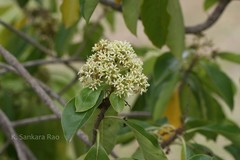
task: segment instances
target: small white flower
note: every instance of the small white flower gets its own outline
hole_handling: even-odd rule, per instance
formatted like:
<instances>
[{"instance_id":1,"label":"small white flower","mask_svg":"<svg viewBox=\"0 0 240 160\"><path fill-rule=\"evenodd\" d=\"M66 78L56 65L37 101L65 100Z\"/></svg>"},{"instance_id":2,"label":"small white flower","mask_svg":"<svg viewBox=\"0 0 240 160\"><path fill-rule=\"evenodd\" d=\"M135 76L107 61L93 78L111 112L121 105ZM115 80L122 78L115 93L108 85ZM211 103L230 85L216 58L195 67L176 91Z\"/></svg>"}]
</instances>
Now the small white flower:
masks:
<instances>
[{"instance_id":1,"label":"small white flower","mask_svg":"<svg viewBox=\"0 0 240 160\"><path fill-rule=\"evenodd\" d=\"M91 49L94 54L90 56L87 60L86 64L81 67L79 72L80 76L79 80L84 85L91 88L91 89L96 90L99 86L104 85L109 86L109 93L114 92L119 96L123 98L127 97L131 95L146 92L149 85L147 81L147 77L142 73L143 67L142 69L143 62L137 56L133 49L129 43L125 41L116 41L116 40L112 42L107 40L102 40L98 43Z\"/></svg>"}]
</instances>

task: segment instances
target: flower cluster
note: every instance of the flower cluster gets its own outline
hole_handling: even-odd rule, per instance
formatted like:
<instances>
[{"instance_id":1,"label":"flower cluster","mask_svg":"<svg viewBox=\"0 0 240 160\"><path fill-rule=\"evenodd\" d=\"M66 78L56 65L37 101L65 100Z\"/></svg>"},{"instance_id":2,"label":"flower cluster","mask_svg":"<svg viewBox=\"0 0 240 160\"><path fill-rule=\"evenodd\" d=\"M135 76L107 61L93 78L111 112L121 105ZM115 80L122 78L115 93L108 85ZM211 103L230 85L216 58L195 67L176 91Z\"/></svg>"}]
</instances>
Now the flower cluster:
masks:
<instances>
[{"instance_id":1,"label":"flower cluster","mask_svg":"<svg viewBox=\"0 0 240 160\"><path fill-rule=\"evenodd\" d=\"M115 94L123 98L128 96L134 94L146 92L146 90L149 85L147 81L147 77L142 73L143 67L142 69L143 62L138 58L130 44L131 43L120 41L113 41L113 42L106 40L102 40L91 49L94 54L88 58L86 63L81 68L79 72L80 76L79 80L83 83L84 86L87 86L94 90L103 85L107 85L111 91L116 93Z\"/></svg>"}]
</instances>

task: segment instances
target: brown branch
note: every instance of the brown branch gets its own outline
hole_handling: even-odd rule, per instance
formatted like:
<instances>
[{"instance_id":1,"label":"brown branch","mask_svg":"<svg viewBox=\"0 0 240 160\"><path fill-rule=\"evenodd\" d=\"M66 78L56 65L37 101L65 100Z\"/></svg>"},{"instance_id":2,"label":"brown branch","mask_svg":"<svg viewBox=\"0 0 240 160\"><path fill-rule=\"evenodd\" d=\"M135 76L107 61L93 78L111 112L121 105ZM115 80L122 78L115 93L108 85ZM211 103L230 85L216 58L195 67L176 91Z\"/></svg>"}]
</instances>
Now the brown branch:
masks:
<instances>
[{"instance_id":1,"label":"brown branch","mask_svg":"<svg viewBox=\"0 0 240 160\"><path fill-rule=\"evenodd\" d=\"M7 117L1 109L0 112L0 125L3 131L7 137L9 141L13 144L15 148L19 159L22 160L33 160L37 159L35 157L24 143L19 139L17 134L11 125L11 123Z\"/></svg>"},{"instance_id":2,"label":"brown branch","mask_svg":"<svg viewBox=\"0 0 240 160\"><path fill-rule=\"evenodd\" d=\"M9 52L2 47L0 45L0 54L4 57L6 61L14 67L13 70L15 72L17 71L31 86L46 105L50 107L50 109L52 109L55 115L59 118L61 117L61 114L59 109L54 104L51 99L47 94L46 91L43 90L36 80L32 77L31 76L23 66L18 62L16 58L12 56ZM80 131L77 133L77 135L82 141L88 145L90 144L90 143L87 137L84 133ZM64 105L65 104L64 100L61 99L59 95L58 95L54 98L58 97L57 100ZM50 93L55 94L49 87L48 89L46 85L45 88L45 89L47 88ZM80 132L83 134L80 134L78 133ZM84 135L86 136L83 136Z\"/></svg>"},{"instance_id":3,"label":"brown branch","mask_svg":"<svg viewBox=\"0 0 240 160\"><path fill-rule=\"evenodd\" d=\"M43 52L44 53L45 53L50 56L55 56L55 53L45 47L40 44L35 40L31 38L31 37L27 35L23 32L20 31L14 28L10 25L6 23L0 19L0 24L7 28L9 30L15 33L20 37L26 41L27 42L31 44L39 50Z\"/></svg>"},{"instance_id":4,"label":"brown branch","mask_svg":"<svg viewBox=\"0 0 240 160\"><path fill-rule=\"evenodd\" d=\"M109 98L107 98L103 99L103 100L99 107L100 111L100 113L98 115L94 125L93 131L93 135L92 144L95 144L97 135L97 131L99 127L101 122L104 118L104 116L106 112L110 106L110 103Z\"/></svg>"},{"instance_id":5,"label":"brown branch","mask_svg":"<svg viewBox=\"0 0 240 160\"><path fill-rule=\"evenodd\" d=\"M231 1L232 0L220 0L216 8L215 9L210 15L205 22L199 24L194 26L185 27L185 32L189 34L194 34L199 33L211 27L219 18L222 14L223 12Z\"/></svg>"},{"instance_id":6,"label":"brown branch","mask_svg":"<svg viewBox=\"0 0 240 160\"><path fill-rule=\"evenodd\" d=\"M174 135L173 135L167 140L162 142L161 144L161 148L163 149L167 147L171 144L177 139L180 134L181 136L184 130L182 127L181 128L177 128L175 131Z\"/></svg>"},{"instance_id":7,"label":"brown branch","mask_svg":"<svg viewBox=\"0 0 240 160\"><path fill-rule=\"evenodd\" d=\"M47 94L42 88L39 84L29 73L15 57L13 56L6 50L1 46L0 47L0 53L9 64L15 68L15 69L19 74L19 75L23 77L27 83L31 86L41 99L54 113L57 117L60 117L61 115L61 113L57 106L55 105L51 99Z\"/></svg>"},{"instance_id":8,"label":"brown branch","mask_svg":"<svg viewBox=\"0 0 240 160\"><path fill-rule=\"evenodd\" d=\"M185 29L185 33L190 34L197 34L211 27L219 18L222 14L223 12L231 1L232 0L219 0L219 2L217 6L213 12L210 15L205 22L199 24L194 26L186 26ZM122 12L122 5L120 5L111 0L100 0L100 4L101 3L106 6L108 6L117 11ZM140 16L139 19L141 19Z\"/></svg>"},{"instance_id":9,"label":"brown branch","mask_svg":"<svg viewBox=\"0 0 240 160\"><path fill-rule=\"evenodd\" d=\"M12 122L12 126L15 127L19 127L19 126L31 124L36 123L43 122L51 120L56 120L57 118L57 116L53 114L49 115L48 115L37 117L24 119Z\"/></svg>"}]
</instances>

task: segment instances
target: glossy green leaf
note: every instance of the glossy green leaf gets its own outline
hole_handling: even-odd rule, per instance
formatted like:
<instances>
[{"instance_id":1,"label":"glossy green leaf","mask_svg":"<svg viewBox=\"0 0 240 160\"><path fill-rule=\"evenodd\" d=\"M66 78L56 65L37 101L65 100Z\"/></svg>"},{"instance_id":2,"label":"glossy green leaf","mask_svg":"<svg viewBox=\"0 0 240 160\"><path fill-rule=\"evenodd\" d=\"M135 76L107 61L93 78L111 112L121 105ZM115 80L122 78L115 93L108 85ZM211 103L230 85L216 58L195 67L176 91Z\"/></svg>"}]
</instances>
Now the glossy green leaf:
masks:
<instances>
[{"instance_id":1,"label":"glossy green leaf","mask_svg":"<svg viewBox=\"0 0 240 160\"><path fill-rule=\"evenodd\" d=\"M65 26L67 28L73 25L80 17L80 9L79 0L63 0L63 1L60 8L62 16L62 19Z\"/></svg>"},{"instance_id":2,"label":"glossy green leaf","mask_svg":"<svg viewBox=\"0 0 240 160\"><path fill-rule=\"evenodd\" d=\"M184 26L183 17L181 9L180 2L177 0L169 0L168 2L167 9L170 16L170 20L169 24L168 29L167 41L166 42L172 53L179 59L181 59L185 46L185 30Z\"/></svg>"},{"instance_id":3,"label":"glossy green leaf","mask_svg":"<svg viewBox=\"0 0 240 160\"><path fill-rule=\"evenodd\" d=\"M136 35L137 26L137 22L139 18L140 12L141 7L143 0L123 0L122 3L122 7L124 20L126 25L131 32L135 35Z\"/></svg>"},{"instance_id":4,"label":"glossy green leaf","mask_svg":"<svg viewBox=\"0 0 240 160\"><path fill-rule=\"evenodd\" d=\"M152 43L156 46L160 48L166 43L167 36L168 34L168 30L169 20L170 18L167 10L168 0L160 0L162 1L156 0L144 0L141 10L141 17L144 28L144 30L146 34Z\"/></svg>"},{"instance_id":5,"label":"glossy green leaf","mask_svg":"<svg viewBox=\"0 0 240 160\"><path fill-rule=\"evenodd\" d=\"M177 83L179 80L179 76L180 75L176 74L174 75L173 75L169 81L165 82L164 83L161 89L161 91L158 97L158 99L154 107L153 114L153 118L155 121L161 117L162 117L164 112L166 108L170 98L175 88Z\"/></svg>"},{"instance_id":6,"label":"glossy green leaf","mask_svg":"<svg viewBox=\"0 0 240 160\"><path fill-rule=\"evenodd\" d=\"M230 61L235 63L240 64L240 54L236 54L227 52L221 52L218 54L218 58L219 57L224 60Z\"/></svg>"},{"instance_id":7,"label":"glossy green leaf","mask_svg":"<svg viewBox=\"0 0 240 160\"><path fill-rule=\"evenodd\" d=\"M87 22L89 22L90 18L92 15L99 1L100 0L80 0L81 12L82 15L86 21Z\"/></svg>"},{"instance_id":8,"label":"glossy green leaf","mask_svg":"<svg viewBox=\"0 0 240 160\"><path fill-rule=\"evenodd\" d=\"M219 1L220 0L205 0L204 2L204 6L203 7L205 11L209 9Z\"/></svg>"},{"instance_id":9,"label":"glossy green leaf","mask_svg":"<svg viewBox=\"0 0 240 160\"><path fill-rule=\"evenodd\" d=\"M233 86L232 82L228 76L215 66L210 64L205 63L204 65L203 65L206 71L212 82L212 86L213 84L215 86L217 90L220 95L230 108L231 109L233 109L234 103L234 98L233 100L234 93Z\"/></svg>"},{"instance_id":10,"label":"glossy green leaf","mask_svg":"<svg viewBox=\"0 0 240 160\"><path fill-rule=\"evenodd\" d=\"M136 138L143 153L145 160L167 160L167 158L164 153L160 147L156 138L144 130L143 128L132 121L128 120L129 121L125 121L125 124L129 127L130 127L132 131L133 131Z\"/></svg>"},{"instance_id":11,"label":"glossy green leaf","mask_svg":"<svg viewBox=\"0 0 240 160\"><path fill-rule=\"evenodd\" d=\"M78 129L82 127L87 121L91 116L96 108L96 107L89 110L88 111L79 113L80 112L75 112L75 98L74 98L68 102L63 111L62 114L61 122L65 138L69 142Z\"/></svg>"},{"instance_id":12,"label":"glossy green leaf","mask_svg":"<svg viewBox=\"0 0 240 160\"><path fill-rule=\"evenodd\" d=\"M124 109L125 103L124 99L118 96L113 92L113 94L112 92L109 98L111 105L114 109L115 111L119 113L120 112Z\"/></svg>"},{"instance_id":13,"label":"glossy green leaf","mask_svg":"<svg viewBox=\"0 0 240 160\"><path fill-rule=\"evenodd\" d=\"M104 149L101 145L95 145L97 144L93 145L87 153L84 159L85 160L109 160L109 159L108 155Z\"/></svg>"},{"instance_id":14,"label":"glossy green leaf","mask_svg":"<svg viewBox=\"0 0 240 160\"><path fill-rule=\"evenodd\" d=\"M76 112L83 112L88 110L92 108L97 102L99 98L101 93L101 89L93 90L88 87L84 88L80 91L80 92L75 98L75 102Z\"/></svg>"}]
</instances>

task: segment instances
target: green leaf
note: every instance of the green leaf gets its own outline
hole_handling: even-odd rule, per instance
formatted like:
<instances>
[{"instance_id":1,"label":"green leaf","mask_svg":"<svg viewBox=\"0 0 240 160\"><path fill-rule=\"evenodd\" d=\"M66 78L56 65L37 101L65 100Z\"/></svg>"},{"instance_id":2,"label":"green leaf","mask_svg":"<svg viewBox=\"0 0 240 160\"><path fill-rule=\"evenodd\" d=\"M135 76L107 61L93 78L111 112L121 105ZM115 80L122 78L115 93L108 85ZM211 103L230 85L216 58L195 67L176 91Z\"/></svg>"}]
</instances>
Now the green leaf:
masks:
<instances>
[{"instance_id":1,"label":"green leaf","mask_svg":"<svg viewBox=\"0 0 240 160\"><path fill-rule=\"evenodd\" d=\"M89 22L90 18L92 15L99 1L100 0L80 0L81 11L82 15L86 21L87 22Z\"/></svg>"},{"instance_id":2,"label":"green leaf","mask_svg":"<svg viewBox=\"0 0 240 160\"><path fill-rule=\"evenodd\" d=\"M185 30L184 26L183 17L180 4L178 0L169 0L168 2L167 9L170 16L170 20L169 24L168 29L167 41L166 42L172 53L179 59L181 59L185 46Z\"/></svg>"},{"instance_id":3,"label":"green leaf","mask_svg":"<svg viewBox=\"0 0 240 160\"><path fill-rule=\"evenodd\" d=\"M113 13L116 13L112 10L111 10L107 12L105 16L106 20L109 25L112 32L115 31L115 23L116 19L115 18L115 14Z\"/></svg>"},{"instance_id":4,"label":"green leaf","mask_svg":"<svg viewBox=\"0 0 240 160\"><path fill-rule=\"evenodd\" d=\"M113 94L112 92L109 98L111 104L115 111L119 113L120 112L124 109L125 103L124 99L118 96L113 92Z\"/></svg>"},{"instance_id":5,"label":"green leaf","mask_svg":"<svg viewBox=\"0 0 240 160\"><path fill-rule=\"evenodd\" d=\"M224 147L228 152L232 154L235 159L236 160L238 160L239 159L240 147L236 145L232 144Z\"/></svg>"},{"instance_id":6,"label":"green leaf","mask_svg":"<svg viewBox=\"0 0 240 160\"><path fill-rule=\"evenodd\" d=\"M83 112L88 110L92 108L97 102L99 98L101 93L101 89L93 90L88 87L85 88L84 88L80 91L79 95L75 97L75 100L76 112Z\"/></svg>"},{"instance_id":7,"label":"green leaf","mask_svg":"<svg viewBox=\"0 0 240 160\"><path fill-rule=\"evenodd\" d=\"M122 7L124 20L126 25L131 32L135 35L136 35L137 22L140 14L140 11L143 0L123 0L122 3Z\"/></svg>"},{"instance_id":8,"label":"green leaf","mask_svg":"<svg viewBox=\"0 0 240 160\"><path fill-rule=\"evenodd\" d=\"M18 3L21 8L22 6L22 8L26 6L29 0L17 0L17 4Z\"/></svg>"},{"instance_id":9,"label":"green leaf","mask_svg":"<svg viewBox=\"0 0 240 160\"><path fill-rule=\"evenodd\" d=\"M152 43L156 46L160 48L166 43L168 32L169 19L170 19L169 15L167 11L168 0L160 0L162 1L156 0L144 0L143 5L142 3L141 14L142 21L144 28L144 30L146 34Z\"/></svg>"},{"instance_id":10,"label":"green leaf","mask_svg":"<svg viewBox=\"0 0 240 160\"><path fill-rule=\"evenodd\" d=\"M80 9L79 0L63 0L63 1L60 7L61 12L62 16L62 19L65 26L67 28L73 25L80 17Z\"/></svg>"},{"instance_id":11,"label":"green leaf","mask_svg":"<svg viewBox=\"0 0 240 160\"><path fill-rule=\"evenodd\" d=\"M153 74L154 80L155 81L158 83L160 83L167 78L167 77L178 69L178 64L179 64L177 60L171 53L167 52L158 57L155 63L154 68Z\"/></svg>"},{"instance_id":12,"label":"green leaf","mask_svg":"<svg viewBox=\"0 0 240 160\"><path fill-rule=\"evenodd\" d=\"M182 145L181 156L181 160L187 160L187 148L186 143L183 137L181 137Z\"/></svg>"},{"instance_id":13,"label":"green leaf","mask_svg":"<svg viewBox=\"0 0 240 160\"><path fill-rule=\"evenodd\" d=\"M216 88L219 94L227 104L230 108L231 109L233 109L234 103L233 95L234 96L233 84L229 77L219 69L215 66L211 64L207 63L204 63L203 65L206 71L212 82L212 86L213 84Z\"/></svg>"},{"instance_id":14,"label":"green leaf","mask_svg":"<svg viewBox=\"0 0 240 160\"><path fill-rule=\"evenodd\" d=\"M158 99L154 107L153 114L153 120L155 121L160 118L163 114L167 106L167 102L168 103L171 96L174 90L179 79L179 75L178 74L174 74L176 75L173 75L169 81L165 82L164 83L161 89L161 91L158 97Z\"/></svg>"},{"instance_id":15,"label":"green leaf","mask_svg":"<svg viewBox=\"0 0 240 160\"><path fill-rule=\"evenodd\" d=\"M220 0L205 0L204 2L204 6L203 7L205 11L209 9L219 1Z\"/></svg>"},{"instance_id":16,"label":"green leaf","mask_svg":"<svg viewBox=\"0 0 240 160\"><path fill-rule=\"evenodd\" d=\"M87 154L84 159L85 160L109 160L108 156L106 152L102 146L100 145L95 145L97 144L93 145L87 153Z\"/></svg>"},{"instance_id":17,"label":"green leaf","mask_svg":"<svg viewBox=\"0 0 240 160\"><path fill-rule=\"evenodd\" d=\"M225 60L230 61L235 63L240 64L240 54L236 54L227 52L222 52L218 54L218 58L219 57Z\"/></svg>"},{"instance_id":18,"label":"green leaf","mask_svg":"<svg viewBox=\"0 0 240 160\"><path fill-rule=\"evenodd\" d=\"M114 121L111 119L105 118L107 119L103 119L99 127L100 141L101 144L106 151L107 153L111 153L111 152L115 145L117 140L117 136L120 127L119 122L120 121ZM111 108L109 108L105 114L105 116L117 116L117 113Z\"/></svg>"},{"instance_id":19,"label":"green leaf","mask_svg":"<svg viewBox=\"0 0 240 160\"><path fill-rule=\"evenodd\" d=\"M125 121L125 124L129 127L130 127L132 131L133 131L136 138L139 144L144 156L145 160L167 160L167 158L164 153L160 147L156 138L144 130L143 128L132 121L128 120L129 121Z\"/></svg>"},{"instance_id":20,"label":"green leaf","mask_svg":"<svg viewBox=\"0 0 240 160\"><path fill-rule=\"evenodd\" d=\"M75 112L75 98L74 98L68 102L63 111L62 114L61 122L65 138L69 142L78 129L82 127L87 121L91 116L95 110L97 108L95 107L85 112L80 112L82 113Z\"/></svg>"}]
</instances>

